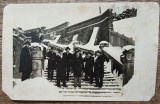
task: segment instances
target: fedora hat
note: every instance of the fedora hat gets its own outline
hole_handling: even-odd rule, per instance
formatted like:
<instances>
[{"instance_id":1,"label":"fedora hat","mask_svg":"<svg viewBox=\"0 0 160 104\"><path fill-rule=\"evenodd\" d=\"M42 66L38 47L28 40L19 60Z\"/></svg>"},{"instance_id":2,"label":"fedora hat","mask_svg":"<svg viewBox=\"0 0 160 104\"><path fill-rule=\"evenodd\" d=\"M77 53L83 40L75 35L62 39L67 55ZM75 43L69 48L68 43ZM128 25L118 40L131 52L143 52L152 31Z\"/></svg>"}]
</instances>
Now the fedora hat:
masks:
<instances>
[{"instance_id":1,"label":"fedora hat","mask_svg":"<svg viewBox=\"0 0 160 104\"><path fill-rule=\"evenodd\" d=\"M67 49L71 50L69 49L71 48L67 47L66 46L65 50L69 50Z\"/></svg>"}]
</instances>

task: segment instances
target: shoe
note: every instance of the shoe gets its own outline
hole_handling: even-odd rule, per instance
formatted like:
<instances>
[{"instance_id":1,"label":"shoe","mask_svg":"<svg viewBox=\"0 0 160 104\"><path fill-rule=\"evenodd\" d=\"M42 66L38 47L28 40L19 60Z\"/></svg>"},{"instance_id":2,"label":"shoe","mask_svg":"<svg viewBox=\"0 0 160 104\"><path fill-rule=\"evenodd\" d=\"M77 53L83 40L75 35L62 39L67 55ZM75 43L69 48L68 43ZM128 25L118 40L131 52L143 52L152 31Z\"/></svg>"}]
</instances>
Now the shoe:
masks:
<instances>
[{"instance_id":1,"label":"shoe","mask_svg":"<svg viewBox=\"0 0 160 104\"><path fill-rule=\"evenodd\" d=\"M60 87L62 87L58 84L55 86Z\"/></svg>"},{"instance_id":2,"label":"shoe","mask_svg":"<svg viewBox=\"0 0 160 104\"><path fill-rule=\"evenodd\" d=\"M76 88L78 86L73 86Z\"/></svg>"},{"instance_id":3,"label":"shoe","mask_svg":"<svg viewBox=\"0 0 160 104\"><path fill-rule=\"evenodd\" d=\"M96 87L98 87L98 85L93 86Z\"/></svg>"},{"instance_id":4,"label":"shoe","mask_svg":"<svg viewBox=\"0 0 160 104\"><path fill-rule=\"evenodd\" d=\"M89 81L89 79L87 78L85 78L84 81Z\"/></svg>"},{"instance_id":5,"label":"shoe","mask_svg":"<svg viewBox=\"0 0 160 104\"><path fill-rule=\"evenodd\" d=\"M81 86L77 86L80 88L81 88Z\"/></svg>"},{"instance_id":6,"label":"shoe","mask_svg":"<svg viewBox=\"0 0 160 104\"><path fill-rule=\"evenodd\" d=\"M101 84L100 86L97 87L102 88Z\"/></svg>"},{"instance_id":7,"label":"shoe","mask_svg":"<svg viewBox=\"0 0 160 104\"><path fill-rule=\"evenodd\" d=\"M93 84L93 82L90 82L90 84Z\"/></svg>"},{"instance_id":8,"label":"shoe","mask_svg":"<svg viewBox=\"0 0 160 104\"><path fill-rule=\"evenodd\" d=\"M63 85L63 87L69 87L67 85Z\"/></svg>"}]
</instances>

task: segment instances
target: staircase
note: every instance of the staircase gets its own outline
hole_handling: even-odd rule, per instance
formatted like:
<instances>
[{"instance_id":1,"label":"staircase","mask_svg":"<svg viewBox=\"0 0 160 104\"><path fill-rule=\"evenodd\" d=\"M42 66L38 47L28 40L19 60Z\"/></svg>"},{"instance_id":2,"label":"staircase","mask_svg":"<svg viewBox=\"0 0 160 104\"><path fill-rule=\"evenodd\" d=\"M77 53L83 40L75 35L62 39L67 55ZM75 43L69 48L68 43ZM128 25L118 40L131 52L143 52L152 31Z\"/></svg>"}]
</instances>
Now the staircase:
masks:
<instances>
[{"instance_id":1,"label":"staircase","mask_svg":"<svg viewBox=\"0 0 160 104\"><path fill-rule=\"evenodd\" d=\"M73 74L70 74L69 79L69 81L66 81L66 83L68 87L63 87L63 86L59 88L59 93L63 95L64 96L71 96L88 97L115 97L122 96L122 78L117 77L112 74L113 73L106 71L108 70L105 70L104 75L103 82L103 86L102 88L94 87L95 85L95 81L94 79L93 84L89 84L89 81L84 81L84 75L82 78L81 84L81 88L76 87L75 89L74 86L74 79ZM56 72L54 72L53 79L54 80L50 81L49 82L54 84L56 87ZM44 70L43 72L43 76L47 78L47 72L48 74L47 70Z\"/></svg>"}]
</instances>

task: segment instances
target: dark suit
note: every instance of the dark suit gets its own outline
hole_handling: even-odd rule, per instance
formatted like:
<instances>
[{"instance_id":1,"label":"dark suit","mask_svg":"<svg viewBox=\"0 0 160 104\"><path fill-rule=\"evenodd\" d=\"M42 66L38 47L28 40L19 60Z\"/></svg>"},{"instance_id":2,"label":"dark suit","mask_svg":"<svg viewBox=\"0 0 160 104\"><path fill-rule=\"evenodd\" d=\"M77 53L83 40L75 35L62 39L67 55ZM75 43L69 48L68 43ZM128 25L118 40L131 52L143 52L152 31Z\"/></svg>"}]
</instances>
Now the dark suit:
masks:
<instances>
[{"instance_id":1,"label":"dark suit","mask_svg":"<svg viewBox=\"0 0 160 104\"><path fill-rule=\"evenodd\" d=\"M20 57L20 63L19 72L22 72L22 81L26 80L26 79L30 78L30 74L32 73L32 60L31 53L28 47L26 46L25 45L22 49Z\"/></svg>"},{"instance_id":2,"label":"dark suit","mask_svg":"<svg viewBox=\"0 0 160 104\"><path fill-rule=\"evenodd\" d=\"M90 82L92 85L93 79L93 69L94 61L94 57L85 57L84 59L85 65L85 69L84 67L85 71L85 80L88 80L88 77L90 77Z\"/></svg>"},{"instance_id":3,"label":"dark suit","mask_svg":"<svg viewBox=\"0 0 160 104\"><path fill-rule=\"evenodd\" d=\"M83 60L81 54L78 58L76 55L73 55L73 59L72 62L73 66L74 78L74 85L76 88L78 82L78 86L80 87L81 86L81 82L82 70L84 66L83 65Z\"/></svg>"},{"instance_id":4,"label":"dark suit","mask_svg":"<svg viewBox=\"0 0 160 104\"><path fill-rule=\"evenodd\" d=\"M57 55L56 57L56 61L57 75L57 86L61 86L60 85L61 80L63 82L63 86L66 86L65 78L66 76L66 71L64 67L64 59Z\"/></svg>"},{"instance_id":5,"label":"dark suit","mask_svg":"<svg viewBox=\"0 0 160 104\"><path fill-rule=\"evenodd\" d=\"M108 63L109 60L106 56L102 55L100 55L100 57L99 55L95 61L94 66L94 74L96 82L96 86L101 87L103 86L103 82L104 72L104 62L107 61Z\"/></svg>"},{"instance_id":6,"label":"dark suit","mask_svg":"<svg viewBox=\"0 0 160 104\"><path fill-rule=\"evenodd\" d=\"M64 65L65 70L66 68L67 74L66 78L68 81L70 69L71 68L72 54L70 53L65 52L64 54L63 52Z\"/></svg>"},{"instance_id":7,"label":"dark suit","mask_svg":"<svg viewBox=\"0 0 160 104\"><path fill-rule=\"evenodd\" d=\"M49 59L48 60L48 78L49 80L53 80L54 69L55 70L56 69L55 65L55 61L56 53L55 53L51 51L49 51L48 54Z\"/></svg>"}]
</instances>

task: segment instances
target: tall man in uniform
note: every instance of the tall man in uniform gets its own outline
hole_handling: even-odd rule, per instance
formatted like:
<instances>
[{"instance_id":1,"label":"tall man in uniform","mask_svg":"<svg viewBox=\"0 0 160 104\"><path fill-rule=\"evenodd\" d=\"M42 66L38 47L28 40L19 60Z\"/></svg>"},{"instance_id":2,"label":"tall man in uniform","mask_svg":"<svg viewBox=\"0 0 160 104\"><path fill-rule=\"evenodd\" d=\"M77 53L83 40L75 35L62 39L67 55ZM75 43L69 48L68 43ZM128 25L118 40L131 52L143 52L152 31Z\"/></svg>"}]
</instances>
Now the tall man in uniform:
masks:
<instances>
[{"instance_id":1,"label":"tall man in uniform","mask_svg":"<svg viewBox=\"0 0 160 104\"><path fill-rule=\"evenodd\" d=\"M72 55L69 51L70 51L70 48L68 47L66 47L65 51L67 51L63 53L64 64L64 68L65 68L67 73L65 74L67 74L66 79L67 80L69 80L69 75L71 67Z\"/></svg>"}]
</instances>

